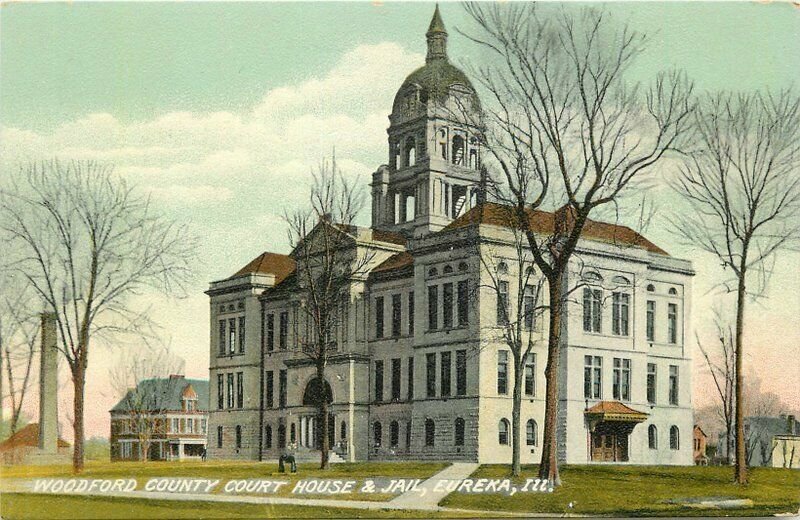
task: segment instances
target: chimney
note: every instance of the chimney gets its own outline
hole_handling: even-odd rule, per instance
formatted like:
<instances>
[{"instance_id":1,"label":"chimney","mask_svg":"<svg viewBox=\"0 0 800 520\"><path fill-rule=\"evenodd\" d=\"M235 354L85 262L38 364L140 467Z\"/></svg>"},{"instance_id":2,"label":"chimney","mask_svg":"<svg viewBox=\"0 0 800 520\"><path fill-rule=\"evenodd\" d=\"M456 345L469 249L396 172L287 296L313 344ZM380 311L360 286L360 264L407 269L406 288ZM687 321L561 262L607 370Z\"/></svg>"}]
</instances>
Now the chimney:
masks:
<instances>
[{"instance_id":1,"label":"chimney","mask_svg":"<svg viewBox=\"0 0 800 520\"><path fill-rule=\"evenodd\" d=\"M58 372L58 361L56 315L52 313L41 313L41 320L40 387L39 394L40 398L39 407L39 449L47 453L57 454L58 430L57 382Z\"/></svg>"},{"instance_id":2,"label":"chimney","mask_svg":"<svg viewBox=\"0 0 800 520\"><path fill-rule=\"evenodd\" d=\"M787 420L787 433L791 435L795 435L795 416L793 415L788 415Z\"/></svg>"},{"instance_id":3,"label":"chimney","mask_svg":"<svg viewBox=\"0 0 800 520\"><path fill-rule=\"evenodd\" d=\"M184 375L180 374L172 374L168 377L171 379L183 379L184 377Z\"/></svg>"}]
</instances>

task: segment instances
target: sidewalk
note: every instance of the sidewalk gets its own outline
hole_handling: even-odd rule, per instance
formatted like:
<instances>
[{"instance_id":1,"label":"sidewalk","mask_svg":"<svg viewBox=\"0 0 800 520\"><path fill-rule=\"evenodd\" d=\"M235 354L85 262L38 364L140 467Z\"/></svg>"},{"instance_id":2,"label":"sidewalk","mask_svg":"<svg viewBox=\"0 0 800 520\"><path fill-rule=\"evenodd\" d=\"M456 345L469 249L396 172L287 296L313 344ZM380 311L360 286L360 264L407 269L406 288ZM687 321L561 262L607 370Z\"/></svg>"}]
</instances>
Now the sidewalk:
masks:
<instances>
[{"instance_id":1,"label":"sidewalk","mask_svg":"<svg viewBox=\"0 0 800 520\"><path fill-rule=\"evenodd\" d=\"M478 469L479 464L475 463L453 463L448 467L428 479L415 489L407 492L391 500L388 505L405 509L433 509L438 508L438 503L450 493L445 490L435 491L436 486L440 481L447 480L445 481L455 480L459 481L469 477L472 473Z\"/></svg>"}]
</instances>

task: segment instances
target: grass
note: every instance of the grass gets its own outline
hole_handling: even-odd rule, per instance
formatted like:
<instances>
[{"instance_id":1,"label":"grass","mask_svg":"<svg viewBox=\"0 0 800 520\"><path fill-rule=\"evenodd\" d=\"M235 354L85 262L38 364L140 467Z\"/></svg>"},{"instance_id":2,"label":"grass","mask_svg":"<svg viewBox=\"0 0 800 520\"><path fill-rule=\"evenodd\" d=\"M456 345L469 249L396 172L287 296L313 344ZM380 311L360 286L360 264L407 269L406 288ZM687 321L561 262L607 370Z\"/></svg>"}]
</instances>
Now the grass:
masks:
<instances>
[{"instance_id":1,"label":"grass","mask_svg":"<svg viewBox=\"0 0 800 520\"><path fill-rule=\"evenodd\" d=\"M454 493L445 498L439 505L456 508L522 512L567 513L624 516L705 516L709 515L762 516L787 512L797 512L800 507L800 471L774 468L754 468L750 470L750 483L746 486L737 486L731 482L733 469L726 467L665 467L596 465L592 466L566 466L561 468L562 486L551 493L518 493L513 496L494 494L471 495ZM691 508L680 504L682 498L715 497L748 498L754 502L753 507L734 510L715 510ZM473 474L472 478L504 478L509 476L508 466L490 466L481 467ZM536 478L537 466L523 466L522 483L526 477Z\"/></svg>"},{"instance_id":2,"label":"grass","mask_svg":"<svg viewBox=\"0 0 800 520\"><path fill-rule=\"evenodd\" d=\"M280 480L290 482L269 496L286 496L348 500L387 501L398 493L354 493L330 495L311 494L295 495L291 493L296 481L307 478L348 479L357 480L356 491L366 478L427 478L445 468L448 464L442 463L393 462L389 463L347 463L333 464L329 470L320 470L317 463L300 463L296 474L277 472L277 463L265 463L224 461L210 461L164 462L153 461L149 462L88 462L80 478L137 478L137 489L143 489L148 479L155 477L187 477L221 479L214 492L219 494L227 481L234 479L262 479ZM0 478L73 477L71 467L66 465L52 466L0 466Z\"/></svg>"},{"instance_id":3,"label":"grass","mask_svg":"<svg viewBox=\"0 0 800 520\"><path fill-rule=\"evenodd\" d=\"M185 519L198 520L203 519L296 518L435 518L466 518L474 515L457 515L423 511L389 511L333 508L309 506L235 504L195 501L174 501L96 497L50 496L27 494L5 493L0 496L0 509L4 520L63 520L79 518L88 520L93 519Z\"/></svg>"}]
</instances>

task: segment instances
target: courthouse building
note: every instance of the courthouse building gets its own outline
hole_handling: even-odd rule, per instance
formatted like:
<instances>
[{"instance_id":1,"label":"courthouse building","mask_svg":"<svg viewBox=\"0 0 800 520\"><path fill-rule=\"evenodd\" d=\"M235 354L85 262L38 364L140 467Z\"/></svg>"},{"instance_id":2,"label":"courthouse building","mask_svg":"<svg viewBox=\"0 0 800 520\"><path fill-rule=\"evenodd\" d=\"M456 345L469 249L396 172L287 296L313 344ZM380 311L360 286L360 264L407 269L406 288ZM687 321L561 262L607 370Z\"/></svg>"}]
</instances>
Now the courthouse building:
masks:
<instances>
[{"instance_id":1,"label":"courthouse building","mask_svg":"<svg viewBox=\"0 0 800 520\"><path fill-rule=\"evenodd\" d=\"M314 367L301 350L310 330L294 269L303 257L264 252L230 277L210 284L210 401L208 455L213 458L273 459L290 450L302 457L318 456L321 418L315 416L318 399L329 399L330 440L337 460L454 460L501 463L511 461L511 414L514 377L511 352L497 335L500 316L497 292L487 288L489 274L481 256L491 252L503 291L516 295L514 235L505 224L503 207L483 201L480 191L481 142L479 129L454 116L453 106L476 111L480 102L467 76L447 60L447 32L437 10L427 33L428 50L425 65L410 74L399 88L389 116L387 164L379 167L372 177L372 227L347 229L349 247L372 258L369 275L354 282L342 306L324 383L316 380ZM692 464L693 413L691 404L690 313L692 268L690 262L675 258L630 228L590 220L581 239L567 284L577 290L567 303L560 361L558 454L566 463ZM541 319L524 320L537 340L525 367L520 443L525 464L540 459L545 403L546 323ZM538 211L530 214L535 228L546 234L554 228L555 214Z\"/></svg>"}]
</instances>

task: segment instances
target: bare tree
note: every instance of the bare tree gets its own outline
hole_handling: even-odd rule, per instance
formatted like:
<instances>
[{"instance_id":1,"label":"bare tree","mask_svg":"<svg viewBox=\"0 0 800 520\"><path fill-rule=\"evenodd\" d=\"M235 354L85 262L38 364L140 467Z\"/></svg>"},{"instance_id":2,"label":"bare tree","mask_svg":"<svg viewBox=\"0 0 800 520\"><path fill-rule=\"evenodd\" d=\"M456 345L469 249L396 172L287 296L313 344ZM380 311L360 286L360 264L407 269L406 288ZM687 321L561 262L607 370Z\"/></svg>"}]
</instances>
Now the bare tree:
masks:
<instances>
[{"instance_id":1,"label":"bare tree","mask_svg":"<svg viewBox=\"0 0 800 520\"><path fill-rule=\"evenodd\" d=\"M173 355L167 347L150 348L144 352L138 351L125 354L111 373L111 381L117 392L121 396L120 409L112 413L112 421L123 421L127 426L126 430L135 435L139 445L140 460L145 461L149 460L150 450L154 437L165 434L167 427L167 412L172 411L173 398L183 379L169 376L184 373L184 362Z\"/></svg>"},{"instance_id":2,"label":"bare tree","mask_svg":"<svg viewBox=\"0 0 800 520\"><path fill-rule=\"evenodd\" d=\"M709 95L702 102L694 120L700 149L685 160L672 188L690 205L690 209L675 216L673 229L687 242L715 256L733 276L722 283L727 291L736 293L735 352L735 409L736 437L735 481L741 485L747 482L746 458L743 425L744 411L742 369L746 299L763 296L777 251L795 244L800 235L800 110L800 97L789 89L775 94L740 94L724 93ZM750 285L750 273L756 277L756 285Z\"/></svg>"},{"instance_id":3,"label":"bare tree","mask_svg":"<svg viewBox=\"0 0 800 520\"><path fill-rule=\"evenodd\" d=\"M719 400L719 404L715 407L718 416L725 426L725 455L726 463L731 464L731 453L733 449L733 438L735 398L734 394L735 376L734 334L731 325L724 323L718 311L715 316L715 322L717 334L717 352L712 352L704 346L697 335L696 340L714 382Z\"/></svg>"},{"instance_id":4,"label":"bare tree","mask_svg":"<svg viewBox=\"0 0 800 520\"><path fill-rule=\"evenodd\" d=\"M321 469L328 469L330 448L329 399L325 375L329 357L337 348L336 338L352 295L353 283L365 280L373 254L356 246L354 235L357 231L354 223L365 202L363 192L347 179L338 166L334 157L331 161L322 161L314 175L309 207L285 214L290 242L297 265L296 271L301 300L298 309L307 316L311 329L300 345L303 354L311 360L316 370L314 401L318 411L321 442Z\"/></svg>"},{"instance_id":5,"label":"bare tree","mask_svg":"<svg viewBox=\"0 0 800 520\"><path fill-rule=\"evenodd\" d=\"M544 279L536 274L535 265L529 252L524 234L520 233L519 226L512 225L507 227L513 234L513 239L508 247L497 246L489 244L479 246L481 263L486 276L486 283L480 285L496 297L497 338L511 350L513 366L512 415L511 433L512 453L511 474L518 477L521 472L520 438L521 434L521 405L524 394L531 395L534 390L536 367L532 366L533 374L528 374L529 365L534 358L533 348L541 338L537 325L538 317L543 313L543 308L538 301L543 287ZM513 210L508 209L508 222L513 223ZM530 377L534 379L525 381Z\"/></svg>"},{"instance_id":6,"label":"bare tree","mask_svg":"<svg viewBox=\"0 0 800 520\"><path fill-rule=\"evenodd\" d=\"M547 385L543 447L539 476L559 485L556 432L558 397L558 361L565 301L565 278L584 227L594 209L620 199L639 177L651 170L670 152L679 149L688 137L692 84L679 72L660 74L647 90L627 79L624 73L641 51L645 41L643 34L612 24L600 10L585 10L576 16L564 11L555 16L544 16L534 4L493 5L474 3L466 5L466 11L477 26L475 33L466 35L489 53L490 64L477 69L478 82L490 95L481 123L486 130L487 162L495 163L491 186L497 199L513 208L537 267L547 281L548 305L548 357L545 373ZM537 208L556 207L551 225L543 229L534 217Z\"/></svg>"},{"instance_id":7,"label":"bare tree","mask_svg":"<svg viewBox=\"0 0 800 520\"><path fill-rule=\"evenodd\" d=\"M147 312L135 311L130 300L146 290L181 291L189 277L195 244L184 228L156 213L150 205L150 201L113 174L112 167L94 162L52 160L21 167L18 182L9 190L4 191L0 200L0 228L7 243L21 252L22 256L14 267L30 284L47 309L55 313L60 341L59 349L68 363L74 388L73 415L74 444L73 471L80 472L83 468L85 382L90 347L95 339L110 339L121 333L141 333L151 322Z\"/></svg>"},{"instance_id":8,"label":"bare tree","mask_svg":"<svg viewBox=\"0 0 800 520\"><path fill-rule=\"evenodd\" d=\"M30 305L31 292L28 283L3 267L0 271L0 404L7 400L2 390L5 388L10 406L11 414L8 425L8 432L11 436L17 431L27 391L33 383L32 370L38 350L36 344L39 334L39 323L38 314L32 311ZM3 385L4 377L7 384Z\"/></svg>"}]
</instances>

